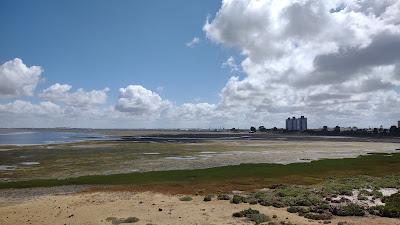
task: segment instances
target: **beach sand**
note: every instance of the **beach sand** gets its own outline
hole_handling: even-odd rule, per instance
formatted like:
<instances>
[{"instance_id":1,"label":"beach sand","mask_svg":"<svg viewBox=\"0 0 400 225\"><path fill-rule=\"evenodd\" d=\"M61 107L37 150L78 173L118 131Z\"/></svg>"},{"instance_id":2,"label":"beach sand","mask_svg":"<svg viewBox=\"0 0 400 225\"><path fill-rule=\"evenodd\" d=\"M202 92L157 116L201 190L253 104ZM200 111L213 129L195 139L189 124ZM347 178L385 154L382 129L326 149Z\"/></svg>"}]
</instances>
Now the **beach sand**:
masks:
<instances>
[{"instance_id":1,"label":"beach sand","mask_svg":"<svg viewBox=\"0 0 400 225\"><path fill-rule=\"evenodd\" d=\"M140 220L133 224L144 225L148 224L169 225L194 225L241 224L255 224L242 218L236 218L232 217L232 213L251 207L271 217L277 214L277 218L271 220L278 224L282 221L289 221L293 224L321 224L321 221L312 221L287 212L285 208L276 208L257 205L241 204L237 205L224 201L214 199L210 202L204 202L202 196L193 196L193 200L185 202L179 200L180 195L172 195L148 192L79 192L81 193L57 194L43 195L21 199L17 201L9 199L6 197L1 199L2 203L0 207L0 225L21 225L25 224L38 225L100 225L112 224L112 222L105 220L109 217L123 218L132 217L136 217ZM395 219L376 217L336 217L331 220L332 224L345 221L351 224L400 225L400 219Z\"/></svg>"}]
</instances>

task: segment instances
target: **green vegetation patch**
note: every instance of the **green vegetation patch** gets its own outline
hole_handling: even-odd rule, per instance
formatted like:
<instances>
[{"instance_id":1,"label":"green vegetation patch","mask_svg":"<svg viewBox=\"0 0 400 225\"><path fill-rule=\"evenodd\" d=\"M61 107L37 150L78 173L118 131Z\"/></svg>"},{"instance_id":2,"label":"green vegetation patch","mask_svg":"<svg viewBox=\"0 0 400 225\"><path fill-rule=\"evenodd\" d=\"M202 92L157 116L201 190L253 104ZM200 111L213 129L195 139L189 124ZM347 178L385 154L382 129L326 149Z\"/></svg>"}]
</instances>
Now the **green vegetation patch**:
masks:
<instances>
[{"instance_id":1,"label":"green vegetation patch","mask_svg":"<svg viewBox=\"0 0 400 225\"><path fill-rule=\"evenodd\" d=\"M371 207L369 210L370 213L373 214L385 217L398 218L400 218L400 193L397 193L385 198L382 200L386 203L385 204L383 207L382 205L380 206Z\"/></svg>"},{"instance_id":2,"label":"green vegetation patch","mask_svg":"<svg viewBox=\"0 0 400 225\"><path fill-rule=\"evenodd\" d=\"M346 205L341 205L334 207L331 208L332 215L333 214L339 216L363 216L365 215L365 211L364 208L358 205L353 203L350 203Z\"/></svg>"},{"instance_id":3,"label":"green vegetation patch","mask_svg":"<svg viewBox=\"0 0 400 225\"><path fill-rule=\"evenodd\" d=\"M364 196L374 196L374 198L379 198L383 197L382 193L377 189L384 188L400 188L400 178L398 174L399 172L395 175L394 174L390 175L390 171L387 171L388 174L379 177L367 176L364 175L351 177L339 178L332 178L326 180L320 184L323 193L328 196L335 195L347 195L351 196L354 189L361 190L360 194ZM372 192L365 190L367 189L372 189Z\"/></svg>"},{"instance_id":4,"label":"green vegetation patch","mask_svg":"<svg viewBox=\"0 0 400 225\"><path fill-rule=\"evenodd\" d=\"M372 179L371 183L367 184L364 179L358 180L353 178L349 183L345 177L353 177L361 175L376 176L388 176L400 174L400 152L389 157L378 155L369 155L346 159L327 159L315 161L308 163L294 163L285 165L279 164L245 164L204 169L188 170L156 171L137 173L139 172L122 174L85 176L73 178L61 179L50 179L7 182L0 182L0 188L15 188L44 187L66 185L132 185L144 185L175 184L180 183L186 186L192 184L196 185L201 184L223 184L230 183L236 187L243 185L249 189L278 183L297 184L303 184L307 185L320 183L329 177L343 178L344 185L341 180L333 179L324 184L324 192L332 194L348 194L351 189L364 186L399 187L400 183L399 179L395 180L386 179L378 180Z\"/></svg>"},{"instance_id":5,"label":"green vegetation patch","mask_svg":"<svg viewBox=\"0 0 400 225\"><path fill-rule=\"evenodd\" d=\"M321 203L321 197L317 195L317 194L304 187L292 186L286 186L288 187L279 188L274 190L274 195L278 198L280 202L284 203L285 206L309 206L316 205Z\"/></svg>"},{"instance_id":6,"label":"green vegetation patch","mask_svg":"<svg viewBox=\"0 0 400 225\"><path fill-rule=\"evenodd\" d=\"M265 214L261 213L257 210L254 210L250 208L249 209L243 210L239 212L233 213L232 217L245 217L249 219L250 221L254 221L257 225L258 224L270 221L271 219L267 216Z\"/></svg>"}]
</instances>

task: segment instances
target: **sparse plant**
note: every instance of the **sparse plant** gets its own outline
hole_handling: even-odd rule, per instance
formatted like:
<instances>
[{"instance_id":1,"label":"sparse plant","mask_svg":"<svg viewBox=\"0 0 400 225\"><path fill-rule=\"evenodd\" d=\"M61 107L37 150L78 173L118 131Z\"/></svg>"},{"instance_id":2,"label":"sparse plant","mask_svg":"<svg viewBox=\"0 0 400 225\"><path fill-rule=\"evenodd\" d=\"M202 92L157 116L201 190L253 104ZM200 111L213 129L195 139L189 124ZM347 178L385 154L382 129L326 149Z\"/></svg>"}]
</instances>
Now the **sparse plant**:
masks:
<instances>
[{"instance_id":1,"label":"sparse plant","mask_svg":"<svg viewBox=\"0 0 400 225\"><path fill-rule=\"evenodd\" d=\"M206 195L203 200L204 201L206 202L211 201L214 196L212 195Z\"/></svg>"},{"instance_id":2,"label":"sparse plant","mask_svg":"<svg viewBox=\"0 0 400 225\"><path fill-rule=\"evenodd\" d=\"M350 203L346 205L341 205L334 207L331 208L331 212L335 215L340 216L364 216L365 213L364 208L358 205L353 203Z\"/></svg>"},{"instance_id":3,"label":"sparse plant","mask_svg":"<svg viewBox=\"0 0 400 225\"><path fill-rule=\"evenodd\" d=\"M261 213L256 213L258 214L251 214L248 218L252 221L253 221L257 224L258 224L270 221L271 219L267 216L266 215Z\"/></svg>"},{"instance_id":4,"label":"sparse plant","mask_svg":"<svg viewBox=\"0 0 400 225\"><path fill-rule=\"evenodd\" d=\"M232 217L245 217L252 221L253 221L257 224L263 223L271 220L269 217L264 214L260 213L258 210L254 210L250 208L249 209L243 210L239 212L233 213Z\"/></svg>"},{"instance_id":5,"label":"sparse plant","mask_svg":"<svg viewBox=\"0 0 400 225\"><path fill-rule=\"evenodd\" d=\"M318 214L320 213L313 213L311 212L304 215L304 217L308 219L317 220L330 220L332 218L332 214L328 213L324 213Z\"/></svg>"},{"instance_id":6,"label":"sparse plant","mask_svg":"<svg viewBox=\"0 0 400 225\"><path fill-rule=\"evenodd\" d=\"M378 206L372 207L369 210L370 213L373 214L385 217L398 218L400 218L400 193L397 193L390 196L384 198L385 201L385 205Z\"/></svg>"},{"instance_id":7,"label":"sparse plant","mask_svg":"<svg viewBox=\"0 0 400 225\"><path fill-rule=\"evenodd\" d=\"M107 219L106 217L106 221L111 221L113 225L118 225L122 223L135 223L139 221L139 219L135 217L121 218L112 217L108 217Z\"/></svg>"},{"instance_id":8,"label":"sparse plant","mask_svg":"<svg viewBox=\"0 0 400 225\"><path fill-rule=\"evenodd\" d=\"M184 197L180 197L179 200L182 201L192 201L193 200L192 197L188 196L182 196Z\"/></svg>"},{"instance_id":9,"label":"sparse plant","mask_svg":"<svg viewBox=\"0 0 400 225\"><path fill-rule=\"evenodd\" d=\"M246 198L242 196L236 195L234 195L232 199L232 203L236 204L240 204L241 203L246 202Z\"/></svg>"},{"instance_id":10,"label":"sparse plant","mask_svg":"<svg viewBox=\"0 0 400 225\"><path fill-rule=\"evenodd\" d=\"M218 200L230 200L230 196L227 194L219 194L217 197Z\"/></svg>"}]
</instances>

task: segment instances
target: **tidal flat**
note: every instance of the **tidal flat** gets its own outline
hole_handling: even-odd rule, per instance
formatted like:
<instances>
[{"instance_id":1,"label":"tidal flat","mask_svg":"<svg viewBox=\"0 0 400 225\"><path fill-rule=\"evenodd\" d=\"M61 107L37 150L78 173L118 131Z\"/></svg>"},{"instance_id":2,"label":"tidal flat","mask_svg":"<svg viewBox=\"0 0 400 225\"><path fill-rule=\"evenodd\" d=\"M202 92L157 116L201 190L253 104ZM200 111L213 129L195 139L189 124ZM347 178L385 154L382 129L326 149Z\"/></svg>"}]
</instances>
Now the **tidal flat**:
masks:
<instances>
[{"instance_id":1,"label":"tidal flat","mask_svg":"<svg viewBox=\"0 0 400 225\"><path fill-rule=\"evenodd\" d=\"M309 162L313 160L322 159L353 158L370 153L395 153L400 146L397 140L375 140L359 138L354 138L350 140L346 138L304 137L299 138L284 136L282 137L246 139L219 139L205 138L198 140L189 139L184 141L163 139L162 141L123 141L119 140L95 141L86 141L73 143L42 145L17 146L7 145L0 146L0 181L4 182L11 181L19 181L37 179L61 179L92 175L102 175L121 174L137 172L202 169L233 165L265 163L276 164L285 164L303 162Z\"/></svg>"},{"instance_id":2,"label":"tidal flat","mask_svg":"<svg viewBox=\"0 0 400 225\"><path fill-rule=\"evenodd\" d=\"M400 145L398 139L383 139L327 137L297 137L284 136L267 138L171 138L128 138L124 140L94 141L46 145L16 146L0 146L0 177L0 224L81 224L111 224L129 221L138 224L163 224L167 223L192 224L227 224L256 224L263 220L267 224L319 224L323 223L342 224L398 224L400 213L398 202L400 185ZM253 212L249 216L243 212Z\"/></svg>"}]
</instances>

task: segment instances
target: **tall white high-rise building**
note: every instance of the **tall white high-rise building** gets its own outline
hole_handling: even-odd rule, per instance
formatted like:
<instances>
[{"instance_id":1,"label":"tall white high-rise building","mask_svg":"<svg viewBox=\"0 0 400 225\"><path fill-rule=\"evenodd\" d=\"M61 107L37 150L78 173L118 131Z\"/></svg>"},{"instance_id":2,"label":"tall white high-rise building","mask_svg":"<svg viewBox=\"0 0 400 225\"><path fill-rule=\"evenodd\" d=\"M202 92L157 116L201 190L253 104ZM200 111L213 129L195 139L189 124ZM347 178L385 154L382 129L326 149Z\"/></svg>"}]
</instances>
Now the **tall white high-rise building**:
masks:
<instances>
[{"instance_id":1,"label":"tall white high-rise building","mask_svg":"<svg viewBox=\"0 0 400 225\"><path fill-rule=\"evenodd\" d=\"M289 131L303 131L307 130L307 118L303 116L302 116L299 118L294 117L286 119L286 130Z\"/></svg>"}]
</instances>

